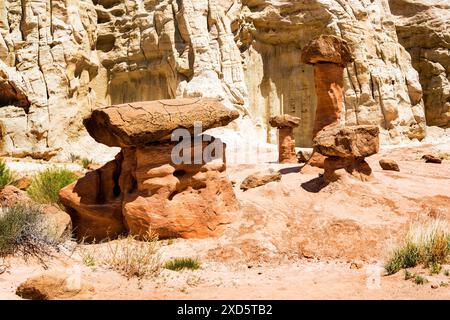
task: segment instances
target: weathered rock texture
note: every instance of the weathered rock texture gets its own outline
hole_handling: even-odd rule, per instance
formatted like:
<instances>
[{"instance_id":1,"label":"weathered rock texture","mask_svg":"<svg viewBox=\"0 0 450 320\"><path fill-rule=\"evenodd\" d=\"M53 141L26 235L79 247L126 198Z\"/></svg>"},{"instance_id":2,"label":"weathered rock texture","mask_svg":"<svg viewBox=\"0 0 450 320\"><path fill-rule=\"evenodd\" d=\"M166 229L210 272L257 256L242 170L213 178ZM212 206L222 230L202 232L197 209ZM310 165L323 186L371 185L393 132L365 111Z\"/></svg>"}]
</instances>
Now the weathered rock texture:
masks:
<instances>
[{"instance_id":1,"label":"weathered rock texture","mask_svg":"<svg viewBox=\"0 0 450 320\"><path fill-rule=\"evenodd\" d=\"M244 179L240 186L240 190L241 189L244 191L261 186L262 186L271 182L277 182L281 180L282 176L280 172L278 171L270 171L266 172L258 172L254 174L252 174Z\"/></svg>"},{"instance_id":2,"label":"weathered rock texture","mask_svg":"<svg viewBox=\"0 0 450 320\"><path fill-rule=\"evenodd\" d=\"M191 158L193 164L176 164L172 162L171 154L176 143L168 142L145 146L124 148L115 159L99 169L88 173L83 178L60 191L61 202L68 208L72 217L78 238L99 239L116 236L124 232L144 236L150 229L161 238L181 237L186 238L200 238L218 235L226 224L231 222L232 212L238 210L238 206L231 183L225 173L225 159L219 154L209 161L202 160L199 164L194 164L194 141L192 141ZM204 142L199 146L204 152L212 144ZM220 141L212 141L217 145L226 148Z\"/></svg>"},{"instance_id":3,"label":"weathered rock texture","mask_svg":"<svg viewBox=\"0 0 450 320\"><path fill-rule=\"evenodd\" d=\"M94 288L90 285L80 280L78 273L71 277L69 274L54 272L50 272L29 278L17 287L16 294L23 299L38 300L50 300L73 299L86 299L94 292Z\"/></svg>"},{"instance_id":4,"label":"weathered rock texture","mask_svg":"<svg viewBox=\"0 0 450 320\"><path fill-rule=\"evenodd\" d=\"M425 106L427 123L431 125L450 127L450 5L449 1L435 0L388 0L392 12L396 17L395 21L399 42L408 50L411 55L413 66L419 72Z\"/></svg>"},{"instance_id":5,"label":"weathered rock texture","mask_svg":"<svg viewBox=\"0 0 450 320\"><path fill-rule=\"evenodd\" d=\"M295 142L293 130L299 126L301 120L300 118L288 115L281 115L272 117L269 122L272 127L278 128L278 147L279 157L278 159L279 163L297 163L298 161L297 156L295 150Z\"/></svg>"},{"instance_id":6,"label":"weathered rock texture","mask_svg":"<svg viewBox=\"0 0 450 320\"><path fill-rule=\"evenodd\" d=\"M390 159L382 158L384 159L380 159L379 162L380 165L383 170L394 171L400 171L398 164L394 160Z\"/></svg>"},{"instance_id":7,"label":"weathered rock texture","mask_svg":"<svg viewBox=\"0 0 450 320\"><path fill-rule=\"evenodd\" d=\"M327 182L336 181L341 176L340 169L344 169L348 173L364 181L370 178L372 171L365 158L379 152L379 127L366 125L364 126L356 126L340 128L337 127L323 130L319 132L313 141L314 145L314 150L323 156L326 157L323 162L324 173L324 177Z\"/></svg>"},{"instance_id":8,"label":"weathered rock texture","mask_svg":"<svg viewBox=\"0 0 450 320\"><path fill-rule=\"evenodd\" d=\"M92 141L83 129L82 118L98 106L181 97L219 97L229 107L239 109L243 117L229 128L240 131L242 139L276 142L276 132L268 126L269 117L280 114L290 114L301 118L301 125L295 129L296 143L302 146L311 146L316 101L312 67L300 62L300 52L308 42L322 34L337 35L347 41L356 60L344 69L344 123L350 125L372 124L380 126L383 142L397 142L407 138L423 138L425 122L421 87L417 72L413 69L409 55L398 42L395 25L387 0L314 0L308 1L236 0L179 0L79 0L9 0L0 2L0 88L9 97L0 99L0 119L3 129L2 152L52 150L62 147L66 153L75 149L92 155ZM11 87L21 88L12 95ZM445 58L439 51L432 51Z\"/></svg>"},{"instance_id":9,"label":"weathered rock texture","mask_svg":"<svg viewBox=\"0 0 450 320\"><path fill-rule=\"evenodd\" d=\"M345 66L354 60L347 42L336 36L323 35L318 38L310 42L302 51L302 62L314 65L314 77L317 100L316 112L313 130L313 138L321 130L328 127L340 125L341 115L343 107L343 75Z\"/></svg>"},{"instance_id":10,"label":"weathered rock texture","mask_svg":"<svg viewBox=\"0 0 450 320\"><path fill-rule=\"evenodd\" d=\"M170 136L172 132L178 128L187 129L191 135L195 133L195 124L199 125L197 134L211 128L224 126L239 117L239 113L235 110L228 109L215 99L173 99L165 100L131 103L94 110L92 114L84 120L84 124L90 134L96 141L109 146L128 147L141 145L152 142L158 141L165 137Z\"/></svg>"}]
</instances>

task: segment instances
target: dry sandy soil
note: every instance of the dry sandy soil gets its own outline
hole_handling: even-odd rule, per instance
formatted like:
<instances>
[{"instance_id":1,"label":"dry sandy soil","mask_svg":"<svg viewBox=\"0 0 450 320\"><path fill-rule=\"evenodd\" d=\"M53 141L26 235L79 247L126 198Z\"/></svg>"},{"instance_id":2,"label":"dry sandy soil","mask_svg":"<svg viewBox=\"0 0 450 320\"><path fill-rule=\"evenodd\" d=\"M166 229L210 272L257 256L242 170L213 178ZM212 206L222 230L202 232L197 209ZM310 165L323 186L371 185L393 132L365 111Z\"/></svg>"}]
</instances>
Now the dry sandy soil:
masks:
<instances>
[{"instance_id":1,"label":"dry sandy soil","mask_svg":"<svg viewBox=\"0 0 450 320\"><path fill-rule=\"evenodd\" d=\"M445 160L440 164L425 163L420 157L426 153L450 153L450 143L382 149L380 153L367 159L374 172L373 180L364 183L349 177L335 183L324 186L320 177L321 169L306 167L298 174L299 166L271 164L259 165L229 165L228 172L231 180L235 182L235 190L241 204L241 209L221 237L215 239L160 241L161 260L183 256L198 257L202 263L200 270L176 272L164 269L159 275L140 281L126 278L100 265L89 267L82 264L79 247L73 254L60 252L48 263L49 269L69 273L79 267L82 280L94 286L94 291L75 297L90 299L406 299L450 299L450 288L438 284L450 282L450 277L441 274L430 276L428 271L419 267L414 271L427 277L430 282L423 285L404 280L403 271L391 276L384 276L382 266L391 249L401 242L411 225L417 223L426 223L436 218L450 220L450 160ZM39 263L12 258L3 262L9 266L0 276L0 299L19 299L15 294L17 286L31 276L40 274L45 271ZM244 192L239 189L240 182L250 174L269 167L283 170L282 182L275 182ZM377 162L382 156L396 160L400 167L401 172L383 171ZM93 252L103 252L107 243L82 247ZM350 268L355 261L360 268Z\"/></svg>"}]
</instances>

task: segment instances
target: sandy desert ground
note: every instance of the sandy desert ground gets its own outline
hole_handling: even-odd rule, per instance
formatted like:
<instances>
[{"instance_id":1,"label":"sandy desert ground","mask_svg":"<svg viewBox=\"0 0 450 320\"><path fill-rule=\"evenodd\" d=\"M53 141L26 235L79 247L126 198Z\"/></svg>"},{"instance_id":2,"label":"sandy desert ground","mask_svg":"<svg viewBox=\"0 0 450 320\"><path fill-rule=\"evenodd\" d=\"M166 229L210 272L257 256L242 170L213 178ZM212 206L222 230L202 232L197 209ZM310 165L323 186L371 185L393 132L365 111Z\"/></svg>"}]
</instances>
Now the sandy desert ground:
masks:
<instances>
[{"instance_id":1,"label":"sandy desert ground","mask_svg":"<svg viewBox=\"0 0 450 320\"><path fill-rule=\"evenodd\" d=\"M116 272L101 265L87 266L83 264L81 251L90 250L94 255L103 252L108 244L80 245L73 251L67 249L55 254L48 262L48 270L32 259L9 258L2 262L6 267L0 275L0 299L20 299L15 293L17 287L29 277L45 273L57 272L69 274L80 272L82 281L94 288L70 298L80 299L412 299L450 299L450 277L443 274L432 275L420 266L413 271L426 277L430 282L421 285L405 280L403 272L386 277L382 267L390 250L400 243L412 224L423 223L436 219L450 220L450 160L445 160L440 164L425 163L420 157L426 153L450 154L450 143L440 143L382 149L378 154L367 159L375 173L373 179L366 183L349 177L324 187L320 175L321 169L306 166L298 173L300 165L229 165L227 171L231 180L235 182L235 191L241 205L241 210L220 238L159 241L161 261L181 256L198 257L201 262L200 270L174 272L163 268L160 274L143 280L127 279ZM241 182L249 174L268 168L280 169L283 174L281 182L275 182L244 192L238 188ZM378 164L380 157L393 159L400 165L400 172L383 171Z\"/></svg>"}]
</instances>

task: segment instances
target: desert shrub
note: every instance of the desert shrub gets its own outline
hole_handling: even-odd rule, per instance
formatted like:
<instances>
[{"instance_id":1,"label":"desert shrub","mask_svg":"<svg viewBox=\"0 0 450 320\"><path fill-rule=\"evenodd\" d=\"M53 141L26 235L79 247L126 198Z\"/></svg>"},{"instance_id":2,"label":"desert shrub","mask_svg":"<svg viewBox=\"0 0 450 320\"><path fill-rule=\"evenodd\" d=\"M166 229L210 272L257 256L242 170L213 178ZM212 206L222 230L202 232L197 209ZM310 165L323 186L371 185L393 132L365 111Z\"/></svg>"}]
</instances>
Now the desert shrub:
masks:
<instances>
[{"instance_id":1,"label":"desert shrub","mask_svg":"<svg viewBox=\"0 0 450 320\"><path fill-rule=\"evenodd\" d=\"M130 235L126 237L122 237L117 240L113 241L107 243L107 254L102 260L103 264L118 272L128 278L136 277L140 279L159 273L160 267L160 260L158 252L158 244L157 237L152 234L148 234L142 241L137 240L136 237Z\"/></svg>"},{"instance_id":2,"label":"desert shrub","mask_svg":"<svg viewBox=\"0 0 450 320\"><path fill-rule=\"evenodd\" d=\"M3 257L20 253L25 257L30 256L34 256L43 261L43 257L50 255L50 249L59 243L59 239L55 238L49 230L49 226L44 221L43 217L44 213L39 206L28 204L22 204L7 208L3 208L3 212L0 216L0 256Z\"/></svg>"},{"instance_id":3,"label":"desert shrub","mask_svg":"<svg viewBox=\"0 0 450 320\"><path fill-rule=\"evenodd\" d=\"M414 278L414 283L416 283L418 285L422 285L426 283L428 283L428 281L425 277L418 275L417 274Z\"/></svg>"},{"instance_id":4,"label":"desert shrub","mask_svg":"<svg viewBox=\"0 0 450 320\"><path fill-rule=\"evenodd\" d=\"M59 204L59 200L58 195L59 191L64 187L77 180L76 174L71 171L67 169L59 168L50 168L36 174L33 178L30 185L27 190L28 193L33 200L40 203L53 204Z\"/></svg>"},{"instance_id":5,"label":"desert shrub","mask_svg":"<svg viewBox=\"0 0 450 320\"><path fill-rule=\"evenodd\" d=\"M87 158L82 158L81 161L82 166L85 170L86 169L88 168L90 164L92 164L93 161L91 159Z\"/></svg>"},{"instance_id":6,"label":"desert shrub","mask_svg":"<svg viewBox=\"0 0 450 320\"><path fill-rule=\"evenodd\" d=\"M14 178L14 176L13 174L8 167L4 159L0 159L0 189L1 189L13 182Z\"/></svg>"},{"instance_id":7,"label":"desert shrub","mask_svg":"<svg viewBox=\"0 0 450 320\"><path fill-rule=\"evenodd\" d=\"M176 271L180 271L184 269L197 270L200 266L200 261L196 258L184 257L180 257L182 258L174 258L168 261L166 261L163 267L170 270Z\"/></svg>"},{"instance_id":8,"label":"desert shrub","mask_svg":"<svg viewBox=\"0 0 450 320\"><path fill-rule=\"evenodd\" d=\"M394 250L389 260L385 266L385 269L388 274L393 274L399 271L400 269L414 267L418 264L419 258L419 248L413 243L407 242L405 246Z\"/></svg>"},{"instance_id":9,"label":"desert shrub","mask_svg":"<svg viewBox=\"0 0 450 320\"><path fill-rule=\"evenodd\" d=\"M415 274L410 272L407 270L405 270L404 274L404 278L405 280L409 280L415 277Z\"/></svg>"},{"instance_id":10,"label":"desert shrub","mask_svg":"<svg viewBox=\"0 0 450 320\"><path fill-rule=\"evenodd\" d=\"M392 253L390 258L386 264L385 269L388 274L393 274L404 268L414 267L420 263L423 263L425 267L429 267L432 272L440 272L440 266L447 261L450 254L450 230L446 222L439 220L435 220L424 226L416 226L411 229L408 234L404 246L396 249Z\"/></svg>"}]
</instances>

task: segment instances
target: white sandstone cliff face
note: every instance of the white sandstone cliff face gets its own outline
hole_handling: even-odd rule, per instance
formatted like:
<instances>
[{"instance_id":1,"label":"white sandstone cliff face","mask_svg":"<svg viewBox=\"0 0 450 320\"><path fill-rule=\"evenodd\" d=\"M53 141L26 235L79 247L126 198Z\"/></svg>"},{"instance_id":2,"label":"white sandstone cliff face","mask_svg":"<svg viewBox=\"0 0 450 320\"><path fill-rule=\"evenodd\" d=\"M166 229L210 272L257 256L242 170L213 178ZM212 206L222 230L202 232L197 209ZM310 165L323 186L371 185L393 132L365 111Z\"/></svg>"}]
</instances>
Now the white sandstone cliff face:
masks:
<instances>
[{"instance_id":1,"label":"white sandstone cliff face","mask_svg":"<svg viewBox=\"0 0 450 320\"><path fill-rule=\"evenodd\" d=\"M435 125L445 127L450 127L450 2L439 0L389 0L390 6L393 14L396 15L396 27L400 43L408 50L411 55L414 68L419 72L420 80L424 93L424 99L427 122L428 125Z\"/></svg>"},{"instance_id":2,"label":"white sandstone cliff face","mask_svg":"<svg viewBox=\"0 0 450 320\"><path fill-rule=\"evenodd\" d=\"M276 142L276 134L267 123L271 115L288 113L302 117L302 123L296 132L297 145L310 146L316 103L312 67L299 62L301 49L312 39L324 33L338 35L347 40L354 50L355 62L346 69L345 124L377 124L381 127L384 142L393 143L415 138L422 139L425 133L425 121L421 88L417 72L413 69L409 55L398 42L394 21L387 0L319 0L297 1L253 0L78 0L8 0L0 2L0 87L0 93L4 82L14 83L23 90L30 104L27 108L20 106L19 99L0 99L0 120L2 124L3 152L42 151L62 148L66 151L87 152L91 142L82 127L81 120L95 106L185 96L221 97L228 106L241 110L242 118L230 126L237 138L249 141Z\"/></svg>"}]
</instances>

